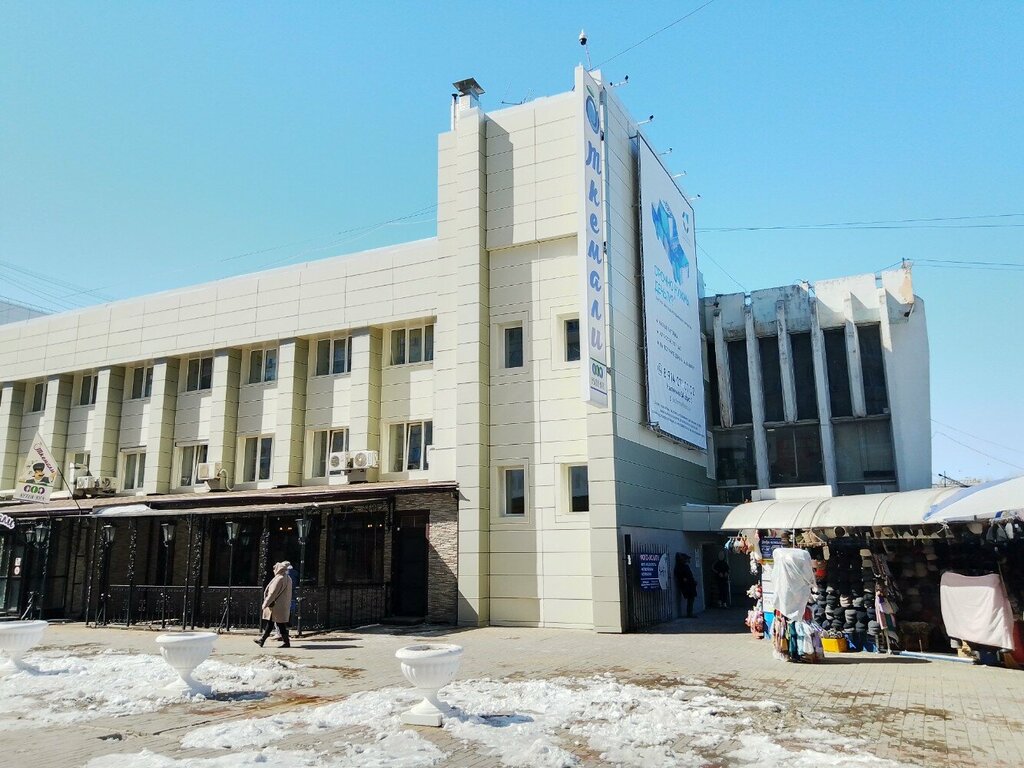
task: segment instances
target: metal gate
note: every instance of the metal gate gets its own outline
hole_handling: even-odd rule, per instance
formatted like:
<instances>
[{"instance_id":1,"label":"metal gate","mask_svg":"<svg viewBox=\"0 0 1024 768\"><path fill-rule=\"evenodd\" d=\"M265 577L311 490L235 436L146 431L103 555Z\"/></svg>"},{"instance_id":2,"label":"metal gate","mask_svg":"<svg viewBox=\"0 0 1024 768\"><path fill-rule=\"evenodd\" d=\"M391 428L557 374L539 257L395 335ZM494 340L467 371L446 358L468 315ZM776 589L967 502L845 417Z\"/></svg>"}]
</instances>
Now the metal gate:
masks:
<instances>
[{"instance_id":1,"label":"metal gate","mask_svg":"<svg viewBox=\"0 0 1024 768\"><path fill-rule=\"evenodd\" d=\"M653 586L649 571L642 576L642 569L647 570L663 556L667 559L669 554L665 547L654 544L633 544L631 535L627 534L624 538L624 577L626 589L626 609L627 623L626 632L636 632L670 620L674 617L674 584L670 578L665 585Z\"/></svg>"}]
</instances>

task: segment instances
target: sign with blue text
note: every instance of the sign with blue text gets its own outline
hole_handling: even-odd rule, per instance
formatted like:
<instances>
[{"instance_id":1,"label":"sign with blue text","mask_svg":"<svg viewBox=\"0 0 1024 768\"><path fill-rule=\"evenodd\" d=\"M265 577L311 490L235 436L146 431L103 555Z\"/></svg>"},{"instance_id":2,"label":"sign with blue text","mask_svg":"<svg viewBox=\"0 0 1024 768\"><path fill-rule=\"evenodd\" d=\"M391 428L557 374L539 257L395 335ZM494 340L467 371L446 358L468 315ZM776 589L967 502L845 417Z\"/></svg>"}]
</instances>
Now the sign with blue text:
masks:
<instances>
[{"instance_id":1,"label":"sign with blue text","mask_svg":"<svg viewBox=\"0 0 1024 768\"><path fill-rule=\"evenodd\" d=\"M776 549L783 547L782 537L761 537L759 540L759 548L762 560L773 560L773 554Z\"/></svg>"},{"instance_id":2,"label":"sign with blue text","mask_svg":"<svg viewBox=\"0 0 1024 768\"><path fill-rule=\"evenodd\" d=\"M38 432L34 438L24 463L19 470L13 498L20 501L44 503L48 501L54 485L60 481L56 463Z\"/></svg>"},{"instance_id":3,"label":"sign with blue text","mask_svg":"<svg viewBox=\"0 0 1024 768\"><path fill-rule=\"evenodd\" d=\"M664 553L637 553L640 576L640 586L642 590L665 590L668 586L668 556Z\"/></svg>"},{"instance_id":4,"label":"sign with blue text","mask_svg":"<svg viewBox=\"0 0 1024 768\"><path fill-rule=\"evenodd\" d=\"M602 124L603 89L582 66L577 68L575 87L581 106L580 184L578 245L582 284L582 302L579 327L586 340L581 339L581 372L584 400L600 407L608 407L608 397L606 300L604 167L604 146Z\"/></svg>"},{"instance_id":5,"label":"sign with blue text","mask_svg":"<svg viewBox=\"0 0 1024 768\"><path fill-rule=\"evenodd\" d=\"M639 141L640 198L639 204L643 282L643 308L647 369L647 395L648 419L651 426L669 436L702 449L707 449L704 384L693 208L642 136Z\"/></svg>"}]
</instances>

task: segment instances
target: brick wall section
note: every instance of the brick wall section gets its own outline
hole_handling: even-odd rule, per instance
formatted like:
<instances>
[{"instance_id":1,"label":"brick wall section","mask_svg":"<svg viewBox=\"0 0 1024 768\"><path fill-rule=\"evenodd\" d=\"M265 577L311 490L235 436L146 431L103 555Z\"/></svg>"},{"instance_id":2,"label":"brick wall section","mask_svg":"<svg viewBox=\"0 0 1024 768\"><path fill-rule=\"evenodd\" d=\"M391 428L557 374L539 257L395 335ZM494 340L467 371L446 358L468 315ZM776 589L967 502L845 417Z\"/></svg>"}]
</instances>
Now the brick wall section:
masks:
<instances>
[{"instance_id":1,"label":"brick wall section","mask_svg":"<svg viewBox=\"0 0 1024 768\"><path fill-rule=\"evenodd\" d=\"M427 621L433 623L455 623L457 619L458 589L457 567L458 555L458 503L450 492L401 495L396 497L395 511L429 511L428 547Z\"/></svg>"}]
</instances>

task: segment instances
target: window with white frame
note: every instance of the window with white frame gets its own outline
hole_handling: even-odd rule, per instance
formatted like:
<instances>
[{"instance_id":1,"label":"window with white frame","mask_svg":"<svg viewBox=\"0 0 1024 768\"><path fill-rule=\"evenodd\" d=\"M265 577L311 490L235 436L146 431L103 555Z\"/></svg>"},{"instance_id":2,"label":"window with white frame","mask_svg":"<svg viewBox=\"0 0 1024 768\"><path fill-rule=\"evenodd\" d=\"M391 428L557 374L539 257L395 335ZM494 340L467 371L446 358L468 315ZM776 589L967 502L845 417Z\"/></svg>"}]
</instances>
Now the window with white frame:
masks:
<instances>
[{"instance_id":1,"label":"window with white frame","mask_svg":"<svg viewBox=\"0 0 1024 768\"><path fill-rule=\"evenodd\" d=\"M432 421L417 421L391 425L389 448L390 472L401 472L419 470L425 470L429 468L429 451L432 445Z\"/></svg>"},{"instance_id":2,"label":"window with white frame","mask_svg":"<svg viewBox=\"0 0 1024 768\"><path fill-rule=\"evenodd\" d=\"M500 468L501 514L505 516L524 516L526 512L526 472L524 466L512 466Z\"/></svg>"},{"instance_id":3,"label":"window with white frame","mask_svg":"<svg viewBox=\"0 0 1024 768\"><path fill-rule=\"evenodd\" d=\"M46 401L47 387L47 382L42 381L34 383L30 412L40 412L44 410Z\"/></svg>"},{"instance_id":4,"label":"window with white frame","mask_svg":"<svg viewBox=\"0 0 1024 768\"><path fill-rule=\"evenodd\" d=\"M349 451L349 430L345 428L313 431L313 458L310 477L321 478L327 477L328 458L331 453L344 452Z\"/></svg>"},{"instance_id":5,"label":"window with white frame","mask_svg":"<svg viewBox=\"0 0 1024 768\"><path fill-rule=\"evenodd\" d=\"M566 362L580 361L581 357L579 318L571 318L564 321L564 347L565 353L564 358Z\"/></svg>"},{"instance_id":6,"label":"window with white frame","mask_svg":"<svg viewBox=\"0 0 1024 768\"><path fill-rule=\"evenodd\" d=\"M75 478L87 476L90 474L89 466L90 460L90 451L81 451L69 454L69 468L71 477L69 478L73 483Z\"/></svg>"},{"instance_id":7,"label":"window with white frame","mask_svg":"<svg viewBox=\"0 0 1024 768\"><path fill-rule=\"evenodd\" d=\"M588 467L585 463L581 465L568 465L567 470L567 493L569 504L569 510L573 512L589 512L589 490Z\"/></svg>"},{"instance_id":8,"label":"window with white frame","mask_svg":"<svg viewBox=\"0 0 1024 768\"><path fill-rule=\"evenodd\" d=\"M145 478L146 452L143 450L125 452L123 458L123 483L122 487L124 491L139 489L144 485Z\"/></svg>"},{"instance_id":9,"label":"window with white frame","mask_svg":"<svg viewBox=\"0 0 1024 768\"><path fill-rule=\"evenodd\" d=\"M321 376L350 373L352 364L352 340L351 336L341 338L325 339L318 340L316 344L315 376Z\"/></svg>"},{"instance_id":10,"label":"window with white frame","mask_svg":"<svg viewBox=\"0 0 1024 768\"><path fill-rule=\"evenodd\" d=\"M277 346L265 348L251 349L249 355L247 383L253 384L276 381L277 375L278 351Z\"/></svg>"},{"instance_id":11,"label":"window with white frame","mask_svg":"<svg viewBox=\"0 0 1024 768\"><path fill-rule=\"evenodd\" d=\"M503 367L507 369L522 368L524 364L524 331L522 323L502 327L502 343Z\"/></svg>"},{"instance_id":12,"label":"window with white frame","mask_svg":"<svg viewBox=\"0 0 1024 768\"><path fill-rule=\"evenodd\" d=\"M241 482L252 482L269 480L271 475L271 463L273 447L273 436L253 436L241 439L243 456Z\"/></svg>"},{"instance_id":13,"label":"window with white frame","mask_svg":"<svg viewBox=\"0 0 1024 768\"><path fill-rule=\"evenodd\" d=\"M184 445L179 448L179 487L186 487L198 484L198 465L207 462L208 452L208 443L194 444Z\"/></svg>"},{"instance_id":14,"label":"window with white frame","mask_svg":"<svg viewBox=\"0 0 1024 768\"><path fill-rule=\"evenodd\" d=\"M130 399L145 399L151 396L153 380L153 366L136 366L132 371L132 376L130 392Z\"/></svg>"},{"instance_id":15,"label":"window with white frame","mask_svg":"<svg viewBox=\"0 0 1024 768\"><path fill-rule=\"evenodd\" d=\"M191 392L212 389L213 356L189 358L187 366L185 392Z\"/></svg>"},{"instance_id":16,"label":"window with white frame","mask_svg":"<svg viewBox=\"0 0 1024 768\"><path fill-rule=\"evenodd\" d=\"M92 405L96 402L98 386L98 375L93 373L88 373L81 376L79 387L79 398L78 405L83 406Z\"/></svg>"},{"instance_id":17,"label":"window with white frame","mask_svg":"<svg viewBox=\"0 0 1024 768\"><path fill-rule=\"evenodd\" d=\"M396 329L391 330L390 347L390 365L396 365L411 364L432 361L434 356L434 324L428 324Z\"/></svg>"}]
</instances>

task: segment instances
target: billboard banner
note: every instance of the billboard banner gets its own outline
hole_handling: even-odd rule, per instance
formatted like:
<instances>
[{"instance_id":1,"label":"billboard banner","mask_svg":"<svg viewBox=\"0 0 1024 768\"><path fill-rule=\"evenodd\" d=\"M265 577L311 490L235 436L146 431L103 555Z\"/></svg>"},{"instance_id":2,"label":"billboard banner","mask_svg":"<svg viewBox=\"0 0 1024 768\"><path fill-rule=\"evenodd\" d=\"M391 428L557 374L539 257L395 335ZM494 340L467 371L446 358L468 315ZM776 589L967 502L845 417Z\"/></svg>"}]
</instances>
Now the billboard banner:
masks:
<instances>
[{"instance_id":1,"label":"billboard banner","mask_svg":"<svg viewBox=\"0 0 1024 768\"><path fill-rule=\"evenodd\" d=\"M17 500L29 502L48 502L54 486L61 482L56 463L40 435L36 433L26 459L21 467L13 498Z\"/></svg>"},{"instance_id":2,"label":"billboard banner","mask_svg":"<svg viewBox=\"0 0 1024 768\"><path fill-rule=\"evenodd\" d=\"M581 274L583 303L581 307L579 328L585 339L581 339L581 374L584 400L600 407L608 407L608 397L606 307L604 163L602 120L602 88L586 70L579 66L576 71L576 91L580 99L580 120L581 138L579 161L580 183L578 246Z\"/></svg>"},{"instance_id":3,"label":"billboard banner","mask_svg":"<svg viewBox=\"0 0 1024 768\"><path fill-rule=\"evenodd\" d=\"M640 137L639 151L641 248L644 292L644 318L647 370L648 420L658 431L702 449L707 449L705 402L693 209L649 145Z\"/></svg>"}]
</instances>

